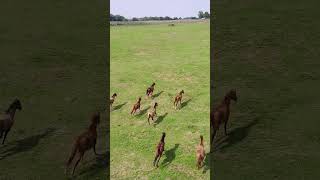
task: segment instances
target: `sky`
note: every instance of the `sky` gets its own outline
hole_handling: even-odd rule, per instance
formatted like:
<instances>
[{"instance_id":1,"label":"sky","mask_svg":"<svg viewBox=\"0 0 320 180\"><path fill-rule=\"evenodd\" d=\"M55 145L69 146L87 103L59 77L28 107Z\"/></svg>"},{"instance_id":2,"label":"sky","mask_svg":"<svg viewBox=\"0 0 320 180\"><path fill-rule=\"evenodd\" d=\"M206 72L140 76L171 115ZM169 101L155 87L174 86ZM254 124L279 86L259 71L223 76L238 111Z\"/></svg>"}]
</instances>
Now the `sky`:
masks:
<instances>
[{"instance_id":1,"label":"sky","mask_svg":"<svg viewBox=\"0 0 320 180\"><path fill-rule=\"evenodd\" d=\"M116 15L121 15L127 18L137 17L152 16L160 16L179 17L183 17L198 16L198 11L210 11L210 0L110 0L110 13Z\"/></svg>"}]
</instances>

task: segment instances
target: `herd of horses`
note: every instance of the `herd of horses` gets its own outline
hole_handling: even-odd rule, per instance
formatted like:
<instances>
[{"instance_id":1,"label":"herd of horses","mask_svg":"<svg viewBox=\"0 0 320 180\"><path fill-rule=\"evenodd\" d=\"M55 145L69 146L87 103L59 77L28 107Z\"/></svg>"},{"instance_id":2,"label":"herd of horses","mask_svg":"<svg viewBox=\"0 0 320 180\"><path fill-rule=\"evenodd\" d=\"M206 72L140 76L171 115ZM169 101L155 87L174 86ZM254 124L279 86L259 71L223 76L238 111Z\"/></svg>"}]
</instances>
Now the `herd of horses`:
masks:
<instances>
[{"instance_id":1,"label":"herd of horses","mask_svg":"<svg viewBox=\"0 0 320 180\"><path fill-rule=\"evenodd\" d=\"M97 127L100 122L100 113L97 112L93 114L89 128L75 139L71 154L66 164L66 172L67 174L70 165L77 154L79 154L76 162L73 168L72 175L73 175L77 166L82 159L86 151L93 148L95 155L99 155L96 153L97 131ZM235 89L233 89L227 92L222 101L218 106L211 111L210 116L210 128L212 128L211 141L211 145L218 130L221 124L224 124L224 132L227 136L227 125L229 118L230 112L230 108L231 100L237 102L237 94ZM10 105L8 109L3 113L5 114L0 114L0 139L3 137L2 144L4 144L8 134L13 126L15 114L17 110L22 110L22 106L19 99L15 99ZM205 152L203 140L203 136L200 134L200 142L196 148L196 164L198 168L202 168L205 156ZM154 160L153 165L157 167L160 159L165 149L165 139L166 133L163 131L160 141L156 147L156 151ZM147 116L148 123L150 124L150 118L153 122L156 115L157 117L156 110L159 103L155 102L151 110L148 111ZM181 106L182 97L184 93L184 90L182 90L174 97L174 107L176 110L179 105ZM140 112L141 102L141 97L139 97L137 102L133 106L132 110L130 114L134 115L138 109ZM146 91L146 97L152 97L153 91L154 91L155 83L153 83ZM118 94L114 93L110 99L110 108L111 108Z\"/></svg>"},{"instance_id":2,"label":"herd of horses","mask_svg":"<svg viewBox=\"0 0 320 180\"><path fill-rule=\"evenodd\" d=\"M166 134L167 133L163 132L160 140L156 147L155 157L153 162L153 166L157 167L165 149L165 140ZM198 169L202 167L204 163L203 164L205 157L205 150L204 146L203 137L204 136L200 135L200 143L197 145L196 150L196 164L198 168ZM149 126L150 124L150 118L155 123L154 119L157 115L156 111L158 104L159 103L155 102L151 109L148 111L147 115L147 119ZM176 109L181 106L183 94L184 94L184 90L181 90L175 97L173 101L174 108ZM140 113L141 103L141 97L139 97L137 101L132 107L130 114L133 115L139 110ZM146 93L146 97L148 98L152 98L155 86L155 83L152 83L150 87L147 88ZM112 106L117 96L117 93L115 93L111 96L110 101L110 109L112 109Z\"/></svg>"}]
</instances>

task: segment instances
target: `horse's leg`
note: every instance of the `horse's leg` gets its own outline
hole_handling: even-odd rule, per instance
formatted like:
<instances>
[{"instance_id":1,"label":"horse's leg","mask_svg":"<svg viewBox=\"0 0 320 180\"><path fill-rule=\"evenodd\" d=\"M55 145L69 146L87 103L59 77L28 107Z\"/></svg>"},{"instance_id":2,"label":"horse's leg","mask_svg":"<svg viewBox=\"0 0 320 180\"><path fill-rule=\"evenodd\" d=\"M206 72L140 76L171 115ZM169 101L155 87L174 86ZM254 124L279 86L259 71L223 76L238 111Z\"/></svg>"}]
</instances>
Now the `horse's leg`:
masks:
<instances>
[{"instance_id":1,"label":"horse's leg","mask_svg":"<svg viewBox=\"0 0 320 180\"><path fill-rule=\"evenodd\" d=\"M224 125L224 128L225 136L227 136L227 129L226 131L227 125L227 120Z\"/></svg>"},{"instance_id":2,"label":"horse's leg","mask_svg":"<svg viewBox=\"0 0 320 180\"><path fill-rule=\"evenodd\" d=\"M79 157L77 161L74 166L73 170L72 175L74 175L75 170L78 164L82 158L84 154L84 152L80 152Z\"/></svg>"},{"instance_id":3,"label":"horse's leg","mask_svg":"<svg viewBox=\"0 0 320 180\"><path fill-rule=\"evenodd\" d=\"M159 164L158 166L161 156L163 155L159 155L159 157L157 163L157 167L159 167Z\"/></svg>"},{"instance_id":4,"label":"horse's leg","mask_svg":"<svg viewBox=\"0 0 320 180\"><path fill-rule=\"evenodd\" d=\"M224 125L225 137L227 134L227 129L226 131L228 121L229 119L229 113L230 115L229 111L226 115L225 124Z\"/></svg>"},{"instance_id":5,"label":"horse's leg","mask_svg":"<svg viewBox=\"0 0 320 180\"><path fill-rule=\"evenodd\" d=\"M98 155L96 152L96 138L94 141L93 151L94 149L94 154L97 155Z\"/></svg>"},{"instance_id":6,"label":"horse's leg","mask_svg":"<svg viewBox=\"0 0 320 180\"><path fill-rule=\"evenodd\" d=\"M4 136L2 144L4 144L6 138L8 133L10 130L10 129L6 131Z\"/></svg>"},{"instance_id":7,"label":"horse's leg","mask_svg":"<svg viewBox=\"0 0 320 180\"><path fill-rule=\"evenodd\" d=\"M155 166L158 158L158 155L156 155L154 161L153 162L153 166Z\"/></svg>"},{"instance_id":8,"label":"horse's leg","mask_svg":"<svg viewBox=\"0 0 320 180\"><path fill-rule=\"evenodd\" d=\"M212 138L211 141L211 145L213 141L216 134L216 131L218 130L214 129L213 130Z\"/></svg>"}]
</instances>

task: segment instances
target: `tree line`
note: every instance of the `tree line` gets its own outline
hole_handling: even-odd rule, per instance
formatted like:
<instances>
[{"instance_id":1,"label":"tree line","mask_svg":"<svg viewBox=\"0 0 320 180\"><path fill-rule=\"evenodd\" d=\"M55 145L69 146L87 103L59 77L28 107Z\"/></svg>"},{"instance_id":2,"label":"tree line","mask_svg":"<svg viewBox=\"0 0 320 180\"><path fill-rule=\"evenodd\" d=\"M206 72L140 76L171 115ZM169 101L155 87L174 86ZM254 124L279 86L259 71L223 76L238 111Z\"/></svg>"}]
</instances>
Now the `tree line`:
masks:
<instances>
[{"instance_id":1,"label":"tree line","mask_svg":"<svg viewBox=\"0 0 320 180\"><path fill-rule=\"evenodd\" d=\"M154 21L169 20L173 20L190 19L204 19L202 18L209 19L210 17L210 13L208 12L199 11L198 13L198 17L187 17L183 18L179 17L171 17L167 16L163 17L161 16L156 16L142 17L140 18L134 17L130 19L125 18L125 17L120 15L116 15L110 14L110 21Z\"/></svg>"}]
</instances>

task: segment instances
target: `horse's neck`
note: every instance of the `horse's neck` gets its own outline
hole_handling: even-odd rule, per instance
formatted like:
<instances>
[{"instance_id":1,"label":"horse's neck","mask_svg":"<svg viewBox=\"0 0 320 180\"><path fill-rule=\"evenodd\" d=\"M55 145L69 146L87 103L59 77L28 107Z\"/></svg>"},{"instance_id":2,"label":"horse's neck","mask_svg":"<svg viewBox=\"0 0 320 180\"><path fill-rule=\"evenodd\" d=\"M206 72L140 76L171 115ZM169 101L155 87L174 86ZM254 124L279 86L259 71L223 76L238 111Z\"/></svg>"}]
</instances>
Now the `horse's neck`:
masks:
<instances>
[{"instance_id":1,"label":"horse's neck","mask_svg":"<svg viewBox=\"0 0 320 180\"><path fill-rule=\"evenodd\" d=\"M163 135L160 141L164 143L164 139L165 137Z\"/></svg>"},{"instance_id":2,"label":"horse's neck","mask_svg":"<svg viewBox=\"0 0 320 180\"><path fill-rule=\"evenodd\" d=\"M14 108L10 108L7 112L10 116L13 121L15 115L16 109Z\"/></svg>"},{"instance_id":3,"label":"horse's neck","mask_svg":"<svg viewBox=\"0 0 320 180\"><path fill-rule=\"evenodd\" d=\"M92 132L96 133L97 131L96 132L97 125L94 123L92 123L89 128L89 131Z\"/></svg>"},{"instance_id":4,"label":"horse's neck","mask_svg":"<svg viewBox=\"0 0 320 180\"><path fill-rule=\"evenodd\" d=\"M229 97L226 96L224 99L223 103L224 102L225 105L226 103L227 107L228 108L229 108L230 102L231 101Z\"/></svg>"}]
</instances>

